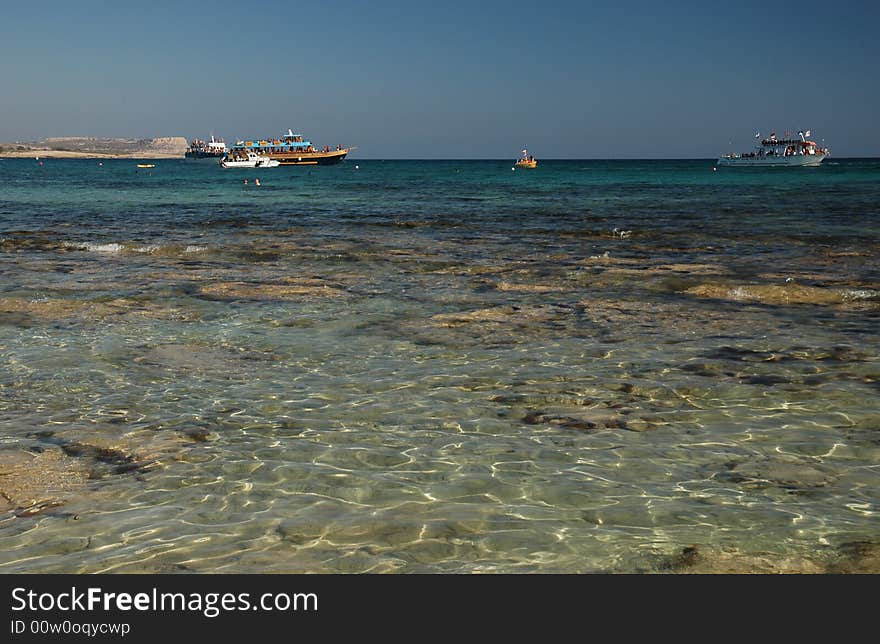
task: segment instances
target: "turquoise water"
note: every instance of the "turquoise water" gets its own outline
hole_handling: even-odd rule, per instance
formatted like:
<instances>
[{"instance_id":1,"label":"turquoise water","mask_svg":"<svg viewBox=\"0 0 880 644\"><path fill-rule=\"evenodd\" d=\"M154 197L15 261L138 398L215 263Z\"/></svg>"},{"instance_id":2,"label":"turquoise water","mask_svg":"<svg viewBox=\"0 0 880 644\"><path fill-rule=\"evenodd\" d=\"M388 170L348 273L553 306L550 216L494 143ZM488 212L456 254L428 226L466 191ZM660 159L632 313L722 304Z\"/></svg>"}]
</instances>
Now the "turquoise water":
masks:
<instances>
[{"instance_id":1,"label":"turquoise water","mask_svg":"<svg viewBox=\"0 0 880 644\"><path fill-rule=\"evenodd\" d=\"M153 169L136 171L134 160L3 160L0 168L0 492L0 572L649 572L666 570L683 549L694 545L723 563L758 570L818 571L846 545L880 538L880 363L880 160L832 160L815 169L712 169L712 161L541 161L537 169L511 171L511 161L349 161L334 167L223 171L210 161L159 160Z\"/></svg>"}]
</instances>

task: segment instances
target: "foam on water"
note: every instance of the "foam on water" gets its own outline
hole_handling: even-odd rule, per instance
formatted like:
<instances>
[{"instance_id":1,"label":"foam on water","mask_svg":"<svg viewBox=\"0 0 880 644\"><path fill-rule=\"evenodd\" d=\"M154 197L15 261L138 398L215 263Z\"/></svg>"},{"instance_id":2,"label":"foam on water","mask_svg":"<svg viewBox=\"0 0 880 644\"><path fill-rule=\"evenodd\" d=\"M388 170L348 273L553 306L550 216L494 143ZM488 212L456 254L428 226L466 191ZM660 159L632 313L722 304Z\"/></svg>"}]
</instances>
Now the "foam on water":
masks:
<instances>
[{"instance_id":1,"label":"foam on water","mask_svg":"<svg viewBox=\"0 0 880 644\"><path fill-rule=\"evenodd\" d=\"M84 243L62 242L62 246L72 249L79 250L84 250L97 253L119 253L125 250L125 246L122 244L113 242L109 243L100 243L88 242Z\"/></svg>"}]
</instances>

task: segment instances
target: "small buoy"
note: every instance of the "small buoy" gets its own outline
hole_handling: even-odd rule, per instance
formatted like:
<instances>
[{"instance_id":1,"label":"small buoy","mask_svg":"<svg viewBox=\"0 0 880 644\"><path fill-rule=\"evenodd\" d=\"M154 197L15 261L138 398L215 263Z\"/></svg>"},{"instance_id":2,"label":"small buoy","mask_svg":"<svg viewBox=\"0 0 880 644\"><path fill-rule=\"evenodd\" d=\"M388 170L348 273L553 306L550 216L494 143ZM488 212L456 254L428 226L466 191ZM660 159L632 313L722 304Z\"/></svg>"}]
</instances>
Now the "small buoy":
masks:
<instances>
[{"instance_id":1,"label":"small buoy","mask_svg":"<svg viewBox=\"0 0 880 644\"><path fill-rule=\"evenodd\" d=\"M99 166L103 166L103 162L99 162L98 164Z\"/></svg>"},{"instance_id":2,"label":"small buoy","mask_svg":"<svg viewBox=\"0 0 880 644\"><path fill-rule=\"evenodd\" d=\"M515 167L512 167L511 170L514 171L515 171Z\"/></svg>"},{"instance_id":3,"label":"small buoy","mask_svg":"<svg viewBox=\"0 0 880 644\"><path fill-rule=\"evenodd\" d=\"M357 170L359 169L359 165L356 165L355 168Z\"/></svg>"},{"instance_id":4,"label":"small buoy","mask_svg":"<svg viewBox=\"0 0 880 644\"><path fill-rule=\"evenodd\" d=\"M717 167L713 167L713 172L716 171L717 171Z\"/></svg>"}]
</instances>

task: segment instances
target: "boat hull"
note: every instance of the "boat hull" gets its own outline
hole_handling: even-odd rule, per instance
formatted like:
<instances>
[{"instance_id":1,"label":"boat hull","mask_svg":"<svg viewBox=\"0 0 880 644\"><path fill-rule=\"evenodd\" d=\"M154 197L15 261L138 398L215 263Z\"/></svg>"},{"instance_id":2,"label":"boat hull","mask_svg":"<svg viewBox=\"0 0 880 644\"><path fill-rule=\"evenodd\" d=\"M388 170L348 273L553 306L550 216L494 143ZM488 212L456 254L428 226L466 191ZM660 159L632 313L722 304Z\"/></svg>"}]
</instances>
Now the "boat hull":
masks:
<instances>
[{"instance_id":1,"label":"boat hull","mask_svg":"<svg viewBox=\"0 0 880 644\"><path fill-rule=\"evenodd\" d=\"M351 149L344 149L342 150L333 150L328 152L276 153L266 153L270 158L279 162L281 166L298 166L331 165L339 163L344 160Z\"/></svg>"},{"instance_id":2,"label":"boat hull","mask_svg":"<svg viewBox=\"0 0 880 644\"><path fill-rule=\"evenodd\" d=\"M184 158L189 159L219 159L225 157L225 152L213 153L209 152L195 151L189 150L185 152Z\"/></svg>"},{"instance_id":3,"label":"boat hull","mask_svg":"<svg viewBox=\"0 0 880 644\"><path fill-rule=\"evenodd\" d=\"M264 162L247 160L249 161L224 161L219 164L225 169L246 168L270 168L277 167L281 164L273 161Z\"/></svg>"},{"instance_id":4,"label":"boat hull","mask_svg":"<svg viewBox=\"0 0 880 644\"><path fill-rule=\"evenodd\" d=\"M717 161L717 166L732 167L812 167L819 166L823 160L828 156L824 154L808 155L800 155L769 157L720 157Z\"/></svg>"},{"instance_id":5,"label":"boat hull","mask_svg":"<svg viewBox=\"0 0 880 644\"><path fill-rule=\"evenodd\" d=\"M537 165L537 161L533 161L529 162L519 162L515 163L515 167L520 168L535 169Z\"/></svg>"}]
</instances>

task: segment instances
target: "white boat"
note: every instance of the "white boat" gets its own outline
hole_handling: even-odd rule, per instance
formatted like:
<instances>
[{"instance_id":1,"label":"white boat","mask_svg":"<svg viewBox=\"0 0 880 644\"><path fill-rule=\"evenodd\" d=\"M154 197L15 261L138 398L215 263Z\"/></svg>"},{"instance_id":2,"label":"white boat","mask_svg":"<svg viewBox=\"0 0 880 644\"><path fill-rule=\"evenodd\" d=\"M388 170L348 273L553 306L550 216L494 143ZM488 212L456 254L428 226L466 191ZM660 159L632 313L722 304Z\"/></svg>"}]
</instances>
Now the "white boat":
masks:
<instances>
[{"instance_id":1,"label":"white boat","mask_svg":"<svg viewBox=\"0 0 880 644\"><path fill-rule=\"evenodd\" d=\"M226 168L269 168L276 167L280 165L279 161L273 160L266 156L262 156L248 151L247 156L237 155L231 157L228 155L223 158L220 163L221 167Z\"/></svg>"},{"instance_id":2,"label":"white boat","mask_svg":"<svg viewBox=\"0 0 880 644\"><path fill-rule=\"evenodd\" d=\"M217 158L223 157L227 152L227 148L223 139L216 139L212 134L209 142L199 139L195 139L191 141L185 154L185 158L190 159Z\"/></svg>"},{"instance_id":3,"label":"white boat","mask_svg":"<svg viewBox=\"0 0 880 644\"><path fill-rule=\"evenodd\" d=\"M769 137L761 139L760 134L756 134L756 139L760 139L753 152L747 153L722 155L717 161L717 166L787 167L802 167L817 166L831 154L828 148L821 148L813 141L807 139L812 133L809 130L798 132L798 139L789 135L779 139L774 132Z\"/></svg>"}]
</instances>

